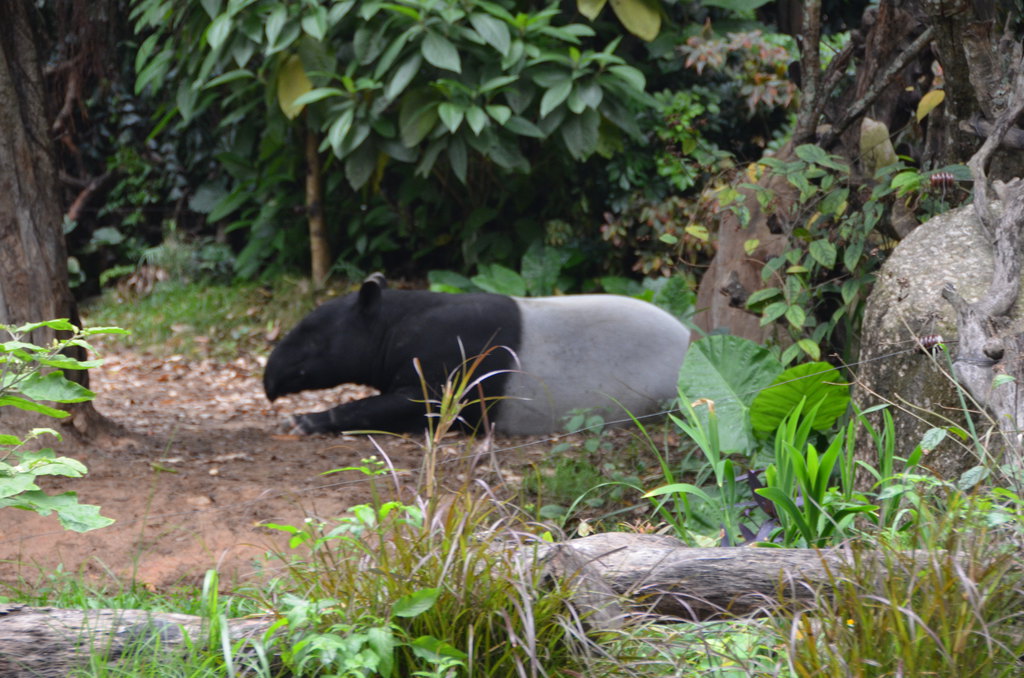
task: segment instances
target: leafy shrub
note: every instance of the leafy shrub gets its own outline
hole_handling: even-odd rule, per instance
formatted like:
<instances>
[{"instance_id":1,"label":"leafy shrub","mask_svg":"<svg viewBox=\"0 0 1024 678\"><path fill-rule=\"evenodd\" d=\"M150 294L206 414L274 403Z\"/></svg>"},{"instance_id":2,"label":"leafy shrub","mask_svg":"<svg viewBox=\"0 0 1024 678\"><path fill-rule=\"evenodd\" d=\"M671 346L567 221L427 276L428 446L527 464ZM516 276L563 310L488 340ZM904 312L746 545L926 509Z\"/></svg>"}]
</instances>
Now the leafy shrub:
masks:
<instances>
[{"instance_id":1,"label":"leafy shrub","mask_svg":"<svg viewBox=\"0 0 1024 678\"><path fill-rule=\"evenodd\" d=\"M151 32L139 49L137 89L175 87L178 110L186 121L208 114L217 116L224 135L219 159L230 178L209 184L220 196L207 215L212 220L233 217L232 229L246 229L250 235L237 263L242 274L251 274L276 253L294 261L299 226L287 213L295 206L302 162L293 122L300 113L321 149L333 152L325 193L333 203L327 214L369 214L382 209L383 233L364 220L345 238L334 238L344 257L357 260L399 244L422 257L449 241L460 242L467 262L499 244L481 228L507 211L536 214L521 198L536 192L542 204L564 199L535 189L545 180L534 173L528 194L515 175L542 170L546 177L571 174L572 164L595 153L610 154L623 135L641 136L631 107L647 105L643 74L615 53L621 39L595 41L592 27L564 21L556 6L533 8L510 2L432 3L285 3L268 0L246 3L161 2L138 0L132 10L138 32ZM435 220L419 210L437 204L448 217Z\"/></svg>"},{"instance_id":2,"label":"leafy shrub","mask_svg":"<svg viewBox=\"0 0 1024 678\"><path fill-rule=\"evenodd\" d=\"M78 360L65 353L72 347L89 348L85 337L101 334L124 334L123 330L112 328L79 329L65 319L30 323L19 326L0 325L10 339L0 344L0 406L8 406L57 418L67 417L69 413L44 404L38 401L75 403L89 400L95 395L84 387L65 378L60 370L93 368L102 364L99 360ZM67 529L82 532L110 525L114 520L100 516L98 506L79 504L75 492L50 495L41 490L36 483L37 477L49 475L79 477L86 473L86 467L74 459L59 456L50 448L32 450L25 448L28 443L44 435L61 436L53 429L35 428L23 438L9 434L0 434L0 507L10 507L33 511L45 516L55 511L61 524ZM72 332L71 336L43 348L25 340L29 334L43 328L63 332Z\"/></svg>"}]
</instances>

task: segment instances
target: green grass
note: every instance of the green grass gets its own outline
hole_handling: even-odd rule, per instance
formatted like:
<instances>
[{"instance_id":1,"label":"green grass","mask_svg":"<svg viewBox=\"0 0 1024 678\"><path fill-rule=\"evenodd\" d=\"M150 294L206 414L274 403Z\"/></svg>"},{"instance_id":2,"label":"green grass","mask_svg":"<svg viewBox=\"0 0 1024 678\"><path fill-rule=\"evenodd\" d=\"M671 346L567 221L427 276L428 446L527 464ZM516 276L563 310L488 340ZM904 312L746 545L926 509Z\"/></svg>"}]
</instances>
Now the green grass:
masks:
<instances>
[{"instance_id":1,"label":"green grass","mask_svg":"<svg viewBox=\"0 0 1024 678\"><path fill-rule=\"evenodd\" d=\"M270 345L292 327L307 313L329 296L347 291L345 286L314 294L306 280L281 278L267 284L239 283L229 285L202 283L181 284L172 282L159 283L149 295L139 298L122 298L120 291L109 289L99 298L91 301L83 310L84 321L89 327L114 325L131 329L130 337L105 342L107 346L122 345L160 355L180 354L196 358L232 359L243 353L266 353Z\"/></svg>"}]
</instances>

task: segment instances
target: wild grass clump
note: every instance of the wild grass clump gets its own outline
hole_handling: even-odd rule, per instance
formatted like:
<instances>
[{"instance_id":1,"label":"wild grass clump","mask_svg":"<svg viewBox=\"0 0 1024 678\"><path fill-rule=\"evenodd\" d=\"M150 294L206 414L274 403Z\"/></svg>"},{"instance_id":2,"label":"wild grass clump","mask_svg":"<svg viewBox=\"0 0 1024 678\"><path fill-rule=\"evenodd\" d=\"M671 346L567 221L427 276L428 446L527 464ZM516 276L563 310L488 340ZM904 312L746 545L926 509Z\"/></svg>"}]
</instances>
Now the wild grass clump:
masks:
<instances>
[{"instance_id":1,"label":"wild grass clump","mask_svg":"<svg viewBox=\"0 0 1024 678\"><path fill-rule=\"evenodd\" d=\"M303 527L277 527L291 533L292 552L281 555L289 573L270 605L281 612L278 647L287 667L303 676L360 669L373 676L445 675L451 668L476 676L546 675L581 665L569 640L584 642L580 625L564 609L565 593L556 586L542 586L539 568L533 567L529 544L543 538L498 508L462 493L426 502L377 501L351 509L344 517L329 521L310 521Z\"/></svg>"},{"instance_id":2,"label":"wild grass clump","mask_svg":"<svg viewBox=\"0 0 1024 678\"><path fill-rule=\"evenodd\" d=\"M946 676L990 678L1021 675L1024 670L1024 574L1019 557L1024 527L1019 500L1007 502L1004 491L969 496L953 490L940 502L937 493L921 505L915 533L895 539L883 534L851 550L852 563L830 574L831 595L818 595L816 609L795 614L788 629L791 666L798 676Z\"/></svg>"}]
</instances>

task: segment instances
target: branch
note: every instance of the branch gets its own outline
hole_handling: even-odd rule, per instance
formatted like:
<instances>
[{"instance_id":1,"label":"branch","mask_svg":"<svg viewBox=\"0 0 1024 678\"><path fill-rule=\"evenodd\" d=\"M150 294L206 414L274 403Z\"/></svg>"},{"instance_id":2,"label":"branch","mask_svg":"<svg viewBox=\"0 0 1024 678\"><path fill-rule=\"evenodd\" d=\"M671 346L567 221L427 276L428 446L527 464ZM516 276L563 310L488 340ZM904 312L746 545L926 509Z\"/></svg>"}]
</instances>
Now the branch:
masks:
<instances>
[{"instance_id":1,"label":"branch","mask_svg":"<svg viewBox=\"0 0 1024 678\"><path fill-rule=\"evenodd\" d=\"M1006 184L994 186L1003 207L1001 217L997 220L992 210L986 166L1006 134L1024 110L1024 59L1014 65L1008 80L1014 84L1007 106L997 118L988 137L968 163L974 178L974 207L984 230L991 238L993 250L993 277L987 292L975 303L967 303L949 283L941 294L954 308L957 316L958 348L954 364L955 377L976 400L992 412L1004 436L1014 464L1021 465L1021 432L1024 427L1024 389L1019 388L1024 374L1018 351L1013 351L1005 363L1001 363L1006 345L1018 345L1017 341L1004 341L998 330L999 321L1013 308L1019 294L1022 265L1020 248L1021 232L1024 227L1024 181L1018 178ZM998 372L1010 372L1016 381L996 387L992 381Z\"/></svg>"},{"instance_id":2,"label":"branch","mask_svg":"<svg viewBox=\"0 0 1024 678\"><path fill-rule=\"evenodd\" d=\"M794 132L793 143L797 145L807 142L811 139L817 126L817 118L814 113L819 109L818 100L826 98L819 90L820 74L820 37L821 31L820 18L821 0L806 0L804 4L802 27L801 54L801 67L802 93L796 128Z\"/></svg>"},{"instance_id":3,"label":"branch","mask_svg":"<svg viewBox=\"0 0 1024 678\"><path fill-rule=\"evenodd\" d=\"M85 185L76 197L68 209L65 216L68 221L78 221L84 208L87 203L94 195L105 187L114 176L113 172L109 171L101 175L94 178Z\"/></svg>"},{"instance_id":4,"label":"branch","mask_svg":"<svg viewBox=\"0 0 1024 678\"><path fill-rule=\"evenodd\" d=\"M930 26L909 45L871 85L860 99L853 103L844 116L834 125L832 129L825 133L820 141L820 145L826 148L832 145L850 126L856 120L862 116L866 110L895 79L899 74L921 51L927 47L934 35L934 28Z\"/></svg>"}]
</instances>

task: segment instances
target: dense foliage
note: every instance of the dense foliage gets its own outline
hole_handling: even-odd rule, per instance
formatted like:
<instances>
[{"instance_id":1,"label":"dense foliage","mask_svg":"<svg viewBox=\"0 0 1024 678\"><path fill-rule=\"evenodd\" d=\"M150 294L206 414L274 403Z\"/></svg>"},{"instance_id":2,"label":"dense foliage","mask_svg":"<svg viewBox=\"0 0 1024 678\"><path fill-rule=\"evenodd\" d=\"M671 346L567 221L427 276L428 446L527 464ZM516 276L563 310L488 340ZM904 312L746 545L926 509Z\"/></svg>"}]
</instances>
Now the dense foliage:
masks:
<instances>
[{"instance_id":1,"label":"dense foliage","mask_svg":"<svg viewBox=\"0 0 1024 678\"><path fill-rule=\"evenodd\" d=\"M733 157L755 158L785 122L789 98L779 81L793 55L788 40L773 36L749 13L685 3L618 2L602 13L602 3L568 3L518 2L296 3L199 0L134 0L125 8L121 41L83 104L68 173L99 182L83 191L84 207L68 214L74 281L91 289L130 271L164 236L200 241L204 268L249 277L308 267L307 213L322 209L336 271L351 274L382 267L394 276L445 268L471 273L479 263L515 264L531 245L559 248L571 290L602 274L668 275L680 259L698 269L707 251L704 207L679 195L700 193L698 179L729 170ZM324 198L319 206L303 199L309 142L315 146ZM757 131L749 137L731 134L734 119Z\"/></svg>"}]
</instances>

